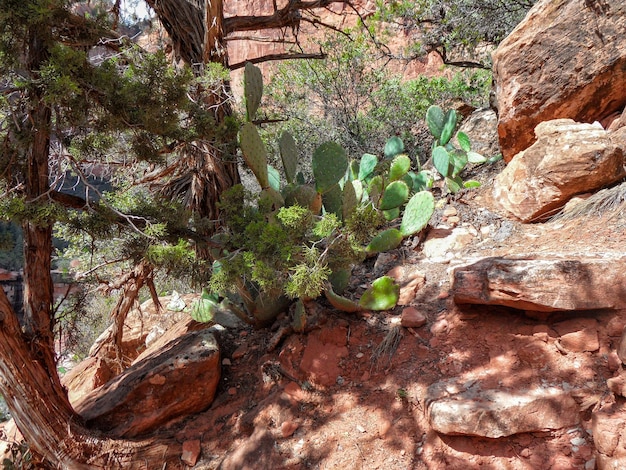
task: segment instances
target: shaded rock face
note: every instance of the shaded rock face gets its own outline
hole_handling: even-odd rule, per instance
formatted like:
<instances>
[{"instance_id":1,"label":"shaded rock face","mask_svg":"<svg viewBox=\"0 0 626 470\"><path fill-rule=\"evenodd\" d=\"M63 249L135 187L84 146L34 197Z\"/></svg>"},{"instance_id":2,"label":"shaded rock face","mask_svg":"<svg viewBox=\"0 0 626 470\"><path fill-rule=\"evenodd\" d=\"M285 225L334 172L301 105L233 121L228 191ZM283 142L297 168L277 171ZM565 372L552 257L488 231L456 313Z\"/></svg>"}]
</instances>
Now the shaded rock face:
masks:
<instances>
[{"instance_id":1,"label":"shaded rock face","mask_svg":"<svg viewBox=\"0 0 626 470\"><path fill-rule=\"evenodd\" d=\"M558 119L541 123L535 129L537 140L533 145L518 154L496 178L493 191L495 200L508 212L523 222L531 222L552 214L557 209L563 206L572 196L594 190L613 183L624 177L624 153L621 144L621 133L609 134L598 124L579 124L570 119Z\"/></svg>"},{"instance_id":2,"label":"shaded rock face","mask_svg":"<svg viewBox=\"0 0 626 470\"><path fill-rule=\"evenodd\" d=\"M534 142L533 129L541 122L557 118L571 118L579 122L601 121L606 117L623 109L626 101L626 2L575 0L540 0L511 34L499 46L493 55L493 68L499 118L498 130L500 145L505 161L510 161L514 155L527 148Z\"/></svg>"},{"instance_id":3,"label":"shaded rock face","mask_svg":"<svg viewBox=\"0 0 626 470\"><path fill-rule=\"evenodd\" d=\"M216 339L211 331L203 330L189 333L172 341L162 348L138 361L120 375L103 386L95 390L75 405L75 409L89 424L123 437L133 437L154 429L170 420L199 412L207 408L213 402L220 376L220 354Z\"/></svg>"}]
</instances>

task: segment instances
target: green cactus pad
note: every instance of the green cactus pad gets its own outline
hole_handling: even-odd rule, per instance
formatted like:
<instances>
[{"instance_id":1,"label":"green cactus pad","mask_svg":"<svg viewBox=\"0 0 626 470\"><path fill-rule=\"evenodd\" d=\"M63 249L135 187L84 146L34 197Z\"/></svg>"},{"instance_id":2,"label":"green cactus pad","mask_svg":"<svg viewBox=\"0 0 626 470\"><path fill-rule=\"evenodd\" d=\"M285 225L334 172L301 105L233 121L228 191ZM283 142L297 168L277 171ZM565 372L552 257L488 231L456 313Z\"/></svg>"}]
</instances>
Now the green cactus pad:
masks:
<instances>
[{"instance_id":1,"label":"green cactus pad","mask_svg":"<svg viewBox=\"0 0 626 470\"><path fill-rule=\"evenodd\" d=\"M280 192L276 191L271 187L267 187L260 192L259 199L259 207L264 208L267 212L272 213L276 211L285 205L285 202Z\"/></svg>"},{"instance_id":2,"label":"green cactus pad","mask_svg":"<svg viewBox=\"0 0 626 470\"><path fill-rule=\"evenodd\" d=\"M376 253L388 251L394 249L399 246L403 239L402 233L398 230L394 228L390 228L377 234L366 247L366 253Z\"/></svg>"},{"instance_id":3,"label":"green cactus pad","mask_svg":"<svg viewBox=\"0 0 626 470\"><path fill-rule=\"evenodd\" d=\"M446 185L450 193L455 194L459 191L464 187L463 182L459 176L457 176L453 178L447 177L445 179Z\"/></svg>"},{"instance_id":4,"label":"green cactus pad","mask_svg":"<svg viewBox=\"0 0 626 470\"><path fill-rule=\"evenodd\" d=\"M328 279L331 284L333 292L341 295L348 286L351 275L351 269L340 269L332 272Z\"/></svg>"},{"instance_id":5,"label":"green cactus pad","mask_svg":"<svg viewBox=\"0 0 626 470\"><path fill-rule=\"evenodd\" d=\"M395 136L388 139L385 145L384 150L384 155L386 159L390 159L404 152L404 143L399 137Z\"/></svg>"},{"instance_id":6,"label":"green cactus pad","mask_svg":"<svg viewBox=\"0 0 626 470\"><path fill-rule=\"evenodd\" d=\"M449 152L453 166L452 173L452 177L458 176L464 169L468 162L468 157L466 152L461 149L454 149L453 151Z\"/></svg>"},{"instance_id":7,"label":"green cactus pad","mask_svg":"<svg viewBox=\"0 0 626 470\"><path fill-rule=\"evenodd\" d=\"M363 201L364 196L364 192L363 183L359 180L355 180L351 182L351 183L355 192L355 195L357 203L359 203Z\"/></svg>"},{"instance_id":8,"label":"green cactus pad","mask_svg":"<svg viewBox=\"0 0 626 470\"><path fill-rule=\"evenodd\" d=\"M481 186L483 184L478 181L474 180L466 180L468 181L464 181L463 186L466 188L476 188Z\"/></svg>"},{"instance_id":9,"label":"green cactus pad","mask_svg":"<svg viewBox=\"0 0 626 470\"><path fill-rule=\"evenodd\" d=\"M364 181L371 176L378 163L378 158L374 155L366 153L361 158L359 167L358 180Z\"/></svg>"},{"instance_id":10,"label":"green cactus pad","mask_svg":"<svg viewBox=\"0 0 626 470\"><path fill-rule=\"evenodd\" d=\"M382 176L378 175L371 179L368 185L368 192L371 202L377 207L381 195L383 191L383 180Z\"/></svg>"},{"instance_id":11,"label":"green cactus pad","mask_svg":"<svg viewBox=\"0 0 626 470\"><path fill-rule=\"evenodd\" d=\"M297 144L291 134L287 132L283 132L279 140L279 149L287 182L292 183L295 177L298 158Z\"/></svg>"},{"instance_id":12,"label":"green cactus pad","mask_svg":"<svg viewBox=\"0 0 626 470\"><path fill-rule=\"evenodd\" d=\"M466 152L470 152L471 148L471 143L469 137L466 133L462 132L458 132L456 136L457 140L459 144L460 148Z\"/></svg>"},{"instance_id":13,"label":"green cactus pad","mask_svg":"<svg viewBox=\"0 0 626 470\"><path fill-rule=\"evenodd\" d=\"M243 125L240 131L240 143L242 152L247 165L254 173L261 187L265 188L269 187L267 167L267 154L265 146L260 137L257 129L255 125L248 122Z\"/></svg>"},{"instance_id":14,"label":"green cactus pad","mask_svg":"<svg viewBox=\"0 0 626 470\"><path fill-rule=\"evenodd\" d=\"M321 208L321 197L313 187L309 185L299 185L297 186L290 186L285 189L285 202L286 206L291 206L297 204L303 207L308 207L313 213L318 214Z\"/></svg>"},{"instance_id":15,"label":"green cactus pad","mask_svg":"<svg viewBox=\"0 0 626 470\"><path fill-rule=\"evenodd\" d=\"M444 126L444 115L443 110L438 106L434 105L429 107L426 113L426 122L431 133L435 138L435 139L439 140Z\"/></svg>"},{"instance_id":16,"label":"green cactus pad","mask_svg":"<svg viewBox=\"0 0 626 470\"><path fill-rule=\"evenodd\" d=\"M395 283L394 279L388 276L384 276L375 280L370 288L365 291L359 301L359 305L365 309L370 310L388 310L395 307L399 298L400 286Z\"/></svg>"},{"instance_id":17,"label":"green cactus pad","mask_svg":"<svg viewBox=\"0 0 626 470\"><path fill-rule=\"evenodd\" d=\"M218 296L214 294L211 294L204 288L200 298L192 304L190 315L192 319L198 322L203 323L211 322L219 309Z\"/></svg>"},{"instance_id":18,"label":"green cactus pad","mask_svg":"<svg viewBox=\"0 0 626 470\"><path fill-rule=\"evenodd\" d=\"M280 192L280 173L273 166L269 165L268 166L267 170L268 172L268 178L269 186L275 190Z\"/></svg>"},{"instance_id":19,"label":"green cactus pad","mask_svg":"<svg viewBox=\"0 0 626 470\"><path fill-rule=\"evenodd\" d=\"M405 208L400 228L400 230L405 237L407 237L419 232L427 225L434 211L435 205L434 197L430 191L421 191L412 196Z\"/></svg>"},{"instance_id":20,"label":"green cactus pad","mask_svg":"<svg viewBox=\"0 0 626 470\"><path fill-rule=\"evenodd\" d=\"M479 164L487 162L487 158L480 154L476 152L470 151L467 152L468 160L470 163Z\"/></svg>"},{"instance_id":21,"label":"green cactus pad","mask_svg":"<svg viewBox=\"0 0 626 470\"><path fill-rule=\"evenodd\" d=\"M405 174L410 170L411 166L411 161L409 157L405 154L401 154L396 156L393 160L390 167L388 178L389 181L394 181L402 179Z\"/></svg>"},{"instance_id":22,"label":"green cactus pad","mask_svg":"<svg viewBox=\"0 0 626 470\"><path fill-rule=\"evenodd\" d=\"M326 298L333 307L338 310L349 313L353 313L362 311L363 309L359 304L351 300L337 294L333 292L329 286L324 292Z\"/></svg>"},{"instance_id":23,"label":"green cactus pad","mask_svg":"<svg viewBox=\"0 0 626 470\"><path fill-rule=\"evenodd\" d=\"M342 210L343 220L346 220L354 211L358 204L357 195L354 186L354 181L347 181L344 186L343 191L343 195Z\"/></svg>"},{"instance_id":24,"label":"green cactus pad","mask_svg":"<svg viewBox=\"0 0 626 470\"><path fill-rule=\"evenodd\" d=\"M336 184L328 190L322 194L322 200L325 211L336 214L341 220L343 211L343 196L341 188L338 183Z\"/></svg>"},{"instance_id":25,"label":"green cactus pad","mask_svg":"<svg viewBox=\"0 0 626 470\"><path fill-rule=\"evenodd\" d=\"M457 121L457 114L455 110L452 109L447 111L444 118L444 126L441 133L439 140L440 145L446 145L450 140L456 127Z\"/></svg>"},{"instance_id":26,"label":"green cactus pad","mask_svg":"<svg viewBox=\"0 0 626 470\"><path fill-rule=\"evenodd\" d=\"M412 180L412 185L411 190L417 192L422 191L428 189L432 186L433 180L432 176L429 171L423 170L417 173L410 172L406 175Z\"/></svg>"},{"instance_id":27,"label":"green cactus pad","mask_svg":"<svg viewBox=\"0 0 626 470\"><path fill-rule=\"evenodd\" d=\"M244 76L244 91L246 103L246 120L250 121L254 120L257 111L260 104L263 92L263 81L262 74L259 68L249 62L245 63Z\"/></svg>"},{"instance_id":28,"label":"green cactus pad","mask_svg":"<svg viewBox=\"0 0 626 470\"><path fill-rule=\"evenodd\" d=\"M334 142L326 142L318 147L314 152L312 159L312 168L317 191L323 193L332 188L335 184L339 182L344 175L348 166L348 160L344 149L338 144Z\"/></svg>"},{"instance_id":29,"label":"green cactus pad","mask_svg":"<svg viewBox=\"0 0 626 470\"><path fill-rule=\"evenodd\" d=\"M346 181L353 181L357 179L358 178L359 170L359 164L360 163L355 160L351 160L347 171L346 177Z\"/></svg>"},{"instance_id":30,"label":"green cactus pad","mask_svg":"<svg viewBox=\"0 0 626 470\"><path fill-rule=\"evenodd\" d=\"M283 295L278 291L273 291L271 292L261 292L255 300L253 316L259 326L266 326L272 323L277 316L288 308L291 302L290 299Z\"/></svg>"},{"instance_id":31,"label":"green cactus pad","mask_svg":"<svg viewBox=\"0 0 626 470\"><path fill-rule=\"evenodd\" d=\"M385 189L382 195L379 206L379 210L389 210L400 206L408 200L409 193L409 189L407 185L404 181L392 181Z\"/></svg>"},{"instance_id":32,"label":"green cactus pad","mask_svg":"<svg viewBox=\"0 0 626 470\"><path fill-rule=\"evenodd\" d=\"M449 173L450 169L450 156L447 150L442 146L436 146L432 152L432 156L433 164L437 170L443 177L447 177Z\"/></svg>"},{"instance_id":33,"label":"green cactus pad","mask_svg":"<svg viewBox=\"0 0 626 470\"><path fill-rule=\"evenodd\" d=\"M395 207L395 208L382 211L384 218L388 221L392 221L396 219L400 216L400 207Z\"/></svg>"},{"instance_id":34,"label":"green cactus pad","mask_svg":"<svg viewBox=\"0 0 626 470\"><path fill-rule=\"evenodd\" d=\"M301 299L298 299L295 304L293 314L292 322L292 326L295 332L300 333L304 332L306 325L306 310L304 305Z\"/></svg>"}]
</instances>

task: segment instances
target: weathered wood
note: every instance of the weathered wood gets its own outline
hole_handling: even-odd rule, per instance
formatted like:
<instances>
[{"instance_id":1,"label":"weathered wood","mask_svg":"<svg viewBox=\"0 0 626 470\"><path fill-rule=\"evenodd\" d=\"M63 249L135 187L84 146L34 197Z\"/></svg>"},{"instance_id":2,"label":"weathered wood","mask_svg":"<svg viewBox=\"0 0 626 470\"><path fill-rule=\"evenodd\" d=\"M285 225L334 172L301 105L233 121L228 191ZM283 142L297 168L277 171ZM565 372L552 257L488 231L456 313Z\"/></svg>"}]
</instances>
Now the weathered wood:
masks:
<instances>
[{"instance_id":1,"label":"weathered wood","mask_svg":"<svg viewBox=\"0 0 626 470\"><path fill-rule=\"evenodd\" d=\"M459 304L474 304L499 305L540 312L568 311L598 309L626 309L626 256L605 255L597 255L561 257L557 255L537 257L493 257L483 259L471 264L457 267L452 271L453 283L452 288L455 302Z\"/></svg>"}]
</instances>

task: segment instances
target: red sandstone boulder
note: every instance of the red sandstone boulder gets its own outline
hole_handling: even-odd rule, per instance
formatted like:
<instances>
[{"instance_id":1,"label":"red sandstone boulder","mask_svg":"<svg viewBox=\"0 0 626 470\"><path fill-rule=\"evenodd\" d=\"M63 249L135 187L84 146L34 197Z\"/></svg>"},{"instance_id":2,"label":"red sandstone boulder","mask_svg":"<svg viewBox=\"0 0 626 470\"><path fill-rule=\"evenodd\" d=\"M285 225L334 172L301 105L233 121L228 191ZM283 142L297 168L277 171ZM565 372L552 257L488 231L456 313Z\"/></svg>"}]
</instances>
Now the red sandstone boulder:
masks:
<instances>
[{"instance_id":1,"label":"red sandstone boulder","mask_svg":"<svg viewBox=\"0 0 626 470\"><path fill-rule=\"evenodd\" d=\"M571 118L579 122L599 121L623 109L626 103L626 4L621 1L553 0L540 0L517 27L499 46L493 55L493 66L499 116L498 130L500 145L505 161L509 162L516 154L530 146L534 141L533 129L542 122L558 118Z\"/></svg>"}]
</instances>

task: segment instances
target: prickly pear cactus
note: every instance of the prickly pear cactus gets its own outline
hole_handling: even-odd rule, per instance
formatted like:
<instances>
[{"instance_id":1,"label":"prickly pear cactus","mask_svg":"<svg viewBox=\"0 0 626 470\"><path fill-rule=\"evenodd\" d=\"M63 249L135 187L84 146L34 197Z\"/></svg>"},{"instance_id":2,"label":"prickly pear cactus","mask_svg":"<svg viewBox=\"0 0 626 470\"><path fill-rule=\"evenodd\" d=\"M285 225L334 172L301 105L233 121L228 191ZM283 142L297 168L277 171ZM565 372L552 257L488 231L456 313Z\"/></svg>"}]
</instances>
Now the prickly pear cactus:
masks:
<instances>
[{"instance_id":1,"label":"prickly pear cactus","mask_svg":"<svg viewBox=\"0 0 626 470\"><path fill-rule=\"evenodd\" d=\"M400 230L405 237L412 235L422 230L428 223L434 211L435 205L434 197L430 191L421 191L412 196L405 208L400 228Z\"/></svg>"},{"instance_id":2,"label":"prickly pear cactus","mask_svg":"<svg viewBox=\"0 0 626 470\"><path fill-rule=\"evenodd\" d=\"M298 154L296 142L291 134L287 132L283 132L279 140L279 149L287 182L292 183L295 177L298 158Z\"/></svg>"},{"instance_id":3,"label":"prickly pear cactus","mask_svg":"<svg viewBox=\"0 0 626 470\"><path fill-rule=\"evenodd\" d=\"M445 178L450 174L450 156L447 150L442 146L436 146L432 152L432 156L433 164L439 173Z\"/></svg>"},{"instance_id":4,"label":"prickly pear cactus","mask_svg":"<svg viewBox=\"0 0 626 470\"><path fill-rule=\"evenodd\" d=\"M364 308L357 303L333 292L333 291L329 286L324 292L326 298L332 306L338 310L349 313L360 312Z\"/></svg>"},{"instance_id":5,"label":"prickly pear cactus","mask_svg":"<svg viewBox=\"0 0 626 470\"><path fill-rule=\"evenodd\" d=\"M359 301L359 305L365 309L370 310L386 310L394 308L399 298L400 286L395 283L394 279L388 276L384 276L377 279L373 282L371 287L364 292Z\"/></svg>"},{"instance_id":6,"label":"prickly pear cactus","mask_svg":"<svg viewBox=\"0 0 626 470\"><path fill-rule=\"evenodd\" d=\"M362 181L366 181L373 173L375 168L378 163L378 158L374 155L365 153L361 158L360 162L358 175L358 179Z\"/></svg>"},{"instance_id":7,"label":"prickly pear cactus","mask_svg":"<svg viewBox=\"0 0 626 470\"><path fill-rule=\"evenodd\" d=\"M328 212L336 214L341 220L343 214L343 193L341 187L337 184L336 184L328 190L322 194L322 198L324 209Z\"/></svg>"},{"instance_id":8,"label":"prickly pear cactus","mask_svg":"<svg viewBox=\"0 0 626 470\"><path fill-rule=\"evenodd\" d=\"M342 208L342 212L343 220L346 220L353 213L356 208L358 204L357 196L356 191L354 185L354 181L347 181L344 186L343 191Z\"/></svg>"},{"instance_id":9,"label":"prickly pear cactus","mask_svg":"<svg viewBox=\"0 0 626 470\"><path fill-rule=\"evenodd\" d=\"M407 174L411 167L411 160L406 154L402 154L395 157L392 162L389 170L388 179L390 181L394 181L399 180L403 178L403 176Z\"/></svg>"},{"instance_id":10,"label":"prickly pear cactus","mask_svg":"<svg viewBox=\"0 0 626 470\"><path fill-rule=\"evenodd\" d=\"M240 144L243 155L247 165L254 173L261 187L265 188L269 187L268 170L267 165L267 152L265 146L258 133L256 126L248 121L242 127L240 131Z\"/></svg>"},{"instance_id":11,"label":"prickly pear cactus","mask_svg":"<svg viewBox=\"0 0 626 470\"><path fill-rule=\"evenodd\" d=\"M426 113L426 122L431 133L435 138L435 139L439 140L441 136L442 131L444 127L444 111L438 106L434 105L429 107Z\"/></svg>"},{"instance_id":12,"label":"prickly pear cactus","mask_svg":"<svg viewBox=\"0 0 626 470\"><path fill-rule=\"evenodd\" d=\"M407 201L409 193L409 189L407 185L404 181L392 181L385 189L380 200L379 209L382 210L389 210L400 206Z\"/></svg>"},{"instance_id":13,"label":"prickly pear cactus","mask_svg":"<svg viewBox=\"0 0 626 470\"><path fill-rule=\"evenodd\" d=\"M366 248L366 253L376 253L388 251L396 248L402 241L404 237L402 233L397 229L391 228L377 234L368 245Z\"/></svg>"},{"instance_id":14,"label":"prickly pear cactus","mask_svg":"<svg viewBox=\"0 0 626 470\"><path fill-rule=\"evenodd\" d=\"M244 91L246 103L246 119L248 122L253 121L261 101L263 90L263 81L262 74L259 68L248 61L245 65L244 74Z\"/></svg>"},{"instance_id":15,"label":"prickly pear cactus","mask_svg":"<svg viewBox=\"0 0 626 470\"><path fill-rule=\"evenodd\" d=\"M340 181L345 174L348 166L348 160L344 149L338 144L334 142L326 142L318 147L314 152L312 159L312 168L317 191L323 193L331 189L334 185Z\"/></svg>"},{"instance_id":16,"label":"prickly pear cactus","mask_svg":"<svg viewBox=\"0 0 626 470\"><path fill-rule=\"evenodd\" d=\"M306 310L304 305L301 299L298 299L295 304L293 314L292 322L292 326L295 332L300 333L304 332L306 325Z\"/></svg>"},{"instance_id":17,"label":"prickly pear cactus","mask_svg":"<svg viewBox=\"0 0 626 470\"><path fill-rule=\"evenodd\" d=\"M444 123L439 140L440 145L446 145L450 140L456 127L457 123L457 114L455 110L452 109L447 111L444 117Z\"/></svg>"},{"instance_id":18,"label":"prickly pear cactus","mask_svg":"<svg viewBox=\"0 0 626 470\"><path fill-rule=\"evenodd\" d=\"M384 149L384 155L386 159L390 159L404 152L404 143L399 137L395 136L387 140Z\"/></svg>"}]
</instances>

